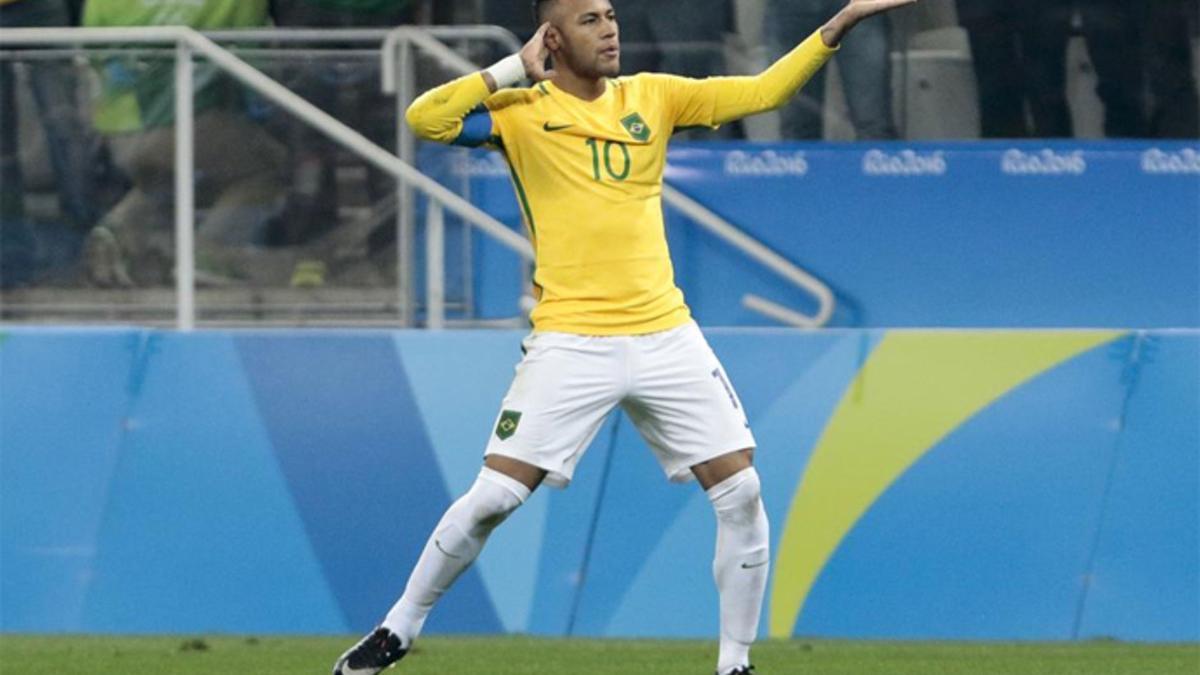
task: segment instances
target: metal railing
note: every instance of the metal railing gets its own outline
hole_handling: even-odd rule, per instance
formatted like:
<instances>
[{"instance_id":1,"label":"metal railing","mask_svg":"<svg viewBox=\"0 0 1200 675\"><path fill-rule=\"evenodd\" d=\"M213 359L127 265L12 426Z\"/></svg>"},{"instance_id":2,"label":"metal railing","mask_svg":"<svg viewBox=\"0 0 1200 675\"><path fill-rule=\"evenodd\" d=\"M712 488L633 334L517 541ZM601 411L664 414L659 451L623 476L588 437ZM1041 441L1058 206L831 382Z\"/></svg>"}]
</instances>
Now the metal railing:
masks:
<instances>
[{"instance_id":1,"label":"metal railing","mask_svg":"<svg viewBox=\"0 0 1200 675\"><path fill-rule=\"evenodd\" d=\"M410 165L416 165L416 138L405 122L403 113L415 99L416 63L415 52L420 52L433 59L449 71L466 74L478 70L478 66L443 42L447 40L491 42L510 52L520 50L521 42L511 32L498 25L461 26L399 27L391 29L309 29L217 31L203 33L214 40L243 43L332 43L365 42L377 45L379 50L382 91L396 96L396 156ZM415 270L415 205L411 186L401 177L398 182L396 219L399 309L401 325L414 324L415 284L408 271ZM445 279L445 217L438 205L427 211L425 256L426 266L425 326L429 328L440 329L446 324ZM520 271L528 283L528 265L522 265Z\"/></svg>"},{"instance_id":2,"label":"metal railing","mask_svg":"<svg viewBox=\"0 0 1200 675\"><path fill-rule=\"evenodd\" d=\"M195 298L194 237L195 203L194 171L193 56L200 55L261 95L315 128L329 138L429 198L430 219L437 225L447 209L527 260L533 260L532 247L526 239L413 167L221 47L204 35L188 27L140 27L136 28L42 28L6 29L0 33L0 45L174 45L176 86L175 109L175 185L176 325L179 330L189 331L195 328ZM239 33L243 39L278 38L276 33ZM442 317L437 317L429 322L440 327ZM322 34L319 39L336 39L336 35Z\"/></svg>"},{"instance_id":3,"label":"metal railing","mask_svg":"<svg viewBox=\"0 0 1200 675\"><path fill-rule=\"evenodd\" d=\"M396 156L409 165L416 165L416 138L405 122L403 113L416 98L416 51L432 58L449 71L464 74L478 70L479 66L445 44L444 40L491 42L510 52L518 51L522 44L514 34L498 25L399 27L391 29L360 29L310 30L302 29L205 32L206 37L227 42L324 43L369 42L379 45L382 91L396 96ZM401 177L398 182L397 243L400 324L414 324L415 286L407 271L415 269L415 205L411 186ZM428 328L442 328L445 324L445 219L440 207L435 204L426 214L426 274L425 323ZM522 265L521 272L528 283L528 265Z\"/></svg>"},{"instance_id":4,"label":"metal railing","mask_svg":"<svg viewBox=\"0 0 1200 675\"><path fill-rule=\"evenodd\" d=\"M664 182L663 191L664 200L703 228L721 238L796 286L810 293L817 299L819 308L815 315L808 315L774 302L755 294L745 294L742 299L743 306L785 324L803 328L818 328L823 326L831 319L835 306L835 298L830 288L818 279L680 191Z\"/></svg>"},{"instance_id":5,"label":"metal railing","mask_svg":"<svg viewBox=\"0 0 1200 675\"><path fill-rule=\"evenodd\" d=\"M0 36L0 45L151 45L175 45L176 73L176 261L177 326L185 331L195 327L194 210L192 59L197 53L251 88L376 167L397 177L402 207L398 209L399 284L401 323L411 324L415 285L407 280L413 266L413 189L429 197L426 222L426 326L440 329L445 323L444 212L446 208L528 261L534 257L530 244L520 235L414 168L415 140L399 114L397 155L391 154L213 42L332 42L365 41L380 42L382 83L385 92L396 94L398 110L405 110L415 97L415 52L419 51L437 60L449 70L466 75L479 67L446 45L440 39L488 40L514 52L522 45L510 32L496 26L454 26L424 28L402 27L390 30L273 30L219 31L205 34L183 27L79 29L67 28L6 29ZM826 325L834 310L834 294L821 281L683 193L664 182L664 201L753 259L816 298L819 310L811 316L750 293L743 297L743 306L778 321L807 329Z\"/></svg>"},{"instance_id":6,"label":"metal railing","mask_svg":"<svg viewBox=\"0 0 1200 675\"><path fill-rule=\"evenodd\" d=\"M416 97L415 83L417 74L415 53L419 52L433 59L449 71L464 74L478 70L479 66L446 44L446 40L489 42L511 53L519 50L522 44L515 35L502 27L490 25L399 27L391 29L304 29L215 31L203 33L215 41L246 43L331 43L364 42L379 45L382 92L396 96L396 155L407 164L416 165L416 138L405 123L403 113ZM411 186L401 177L398 182L397 234L398 282L400 324L414 324L415 291L416 285L407 271L415 269L415 205ZM438 205L426 212L426 272L425 325L431 329L445 326L445 218ZM521 274L528 283L528 265L521 265Z\"/></svg>"},{"instance_id":7,"label":"metal railing","mask_svg":"<svg viewBox=\"0 0 1200 675\"><path fill-rule=\"evenodd\" d=\"M518 51L522 44L512 33L498 26L451 26L419 28L399 26L388 33L381 50L382 91L397 96L397 111L405 111L416 98L416 52L419 51L436 60L449 71L464 75L479 70L479 66L452 49L440 40L447 39L494 41L510 52ZM444 213L431 209L426 218L426 322L428 327L439 328L444 322ZM406 162L415 163L417 139L400 114L398 118L397 141L397 155ZM411 240L413 211L407 186L401 182L399 195L401 203L410 205L398 212L398 240ZM411 264L412 256L411 249L401 249L400 266ZM528 287L528 266L523 264L521 272Z\"/></svg>"}]
</instances>

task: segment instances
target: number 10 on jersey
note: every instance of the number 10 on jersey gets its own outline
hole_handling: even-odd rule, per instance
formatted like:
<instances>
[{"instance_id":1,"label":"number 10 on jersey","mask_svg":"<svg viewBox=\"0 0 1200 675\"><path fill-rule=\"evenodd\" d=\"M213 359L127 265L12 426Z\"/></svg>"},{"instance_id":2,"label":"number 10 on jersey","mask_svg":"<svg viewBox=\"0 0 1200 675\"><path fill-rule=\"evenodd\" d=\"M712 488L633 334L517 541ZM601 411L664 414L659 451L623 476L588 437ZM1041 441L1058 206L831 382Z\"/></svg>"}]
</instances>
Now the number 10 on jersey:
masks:
<instances>
[{"instance_id":1,"label":"number 10 on jersey","mask_svg":"<svg viewBox=\"0 0 1200 675\"><path fill-rule=\"evenodd\" d=\"M595 181L602 181L601 168L601 159L603 155L603 163L605 171L611 179L619 182L624 180L629 176L632 166L631 156L626 144L619 141L604 141L602 145L598 139L590 138L585 143L591 148L593 175ZM620 148L620 172L614 170L614 148Z\"/></svg>"}]
</instances>

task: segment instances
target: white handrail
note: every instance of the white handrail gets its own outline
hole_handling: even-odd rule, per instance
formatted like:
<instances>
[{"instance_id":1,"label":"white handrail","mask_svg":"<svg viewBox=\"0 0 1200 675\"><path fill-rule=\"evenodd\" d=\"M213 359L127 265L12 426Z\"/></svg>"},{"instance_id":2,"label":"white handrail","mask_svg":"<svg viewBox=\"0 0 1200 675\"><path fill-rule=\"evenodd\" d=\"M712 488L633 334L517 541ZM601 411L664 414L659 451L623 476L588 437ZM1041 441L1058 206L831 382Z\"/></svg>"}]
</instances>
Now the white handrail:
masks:
<instances>
[{"instance_id":1,"label":"white handrail","mask_svg":"<svg viewBox=\"0 0 1200 675\"><path fill-rule=\"evenodd\" d=\"M437 39L485 40L499 43L510 51L519 51L521 43L512 33L498 26L450 26L419 29L402 26L388 30L335 29L330 31L286 30L277 34L263 31L229 31L205 34L211 38L242 42L251 41L295 42L360 41L383 41L380 51L383 92L397 96L397 110L405 110L412 100L412 46L417 47L440 61L445 67L462 72L477 71L476 65ZM443 210L434 203L429 206L426 235L426 327L437 329L445 324L444 240L443 236L444 216ZM411 269L412 214L411 191L402 179L397 185L402 203L397 212L397 251L401 269ZM397 154L401 160L414 163L415 139L402 118L397 117ZM409 275L400 274L397 281L402 320L406 326L411 320L414 295ZM399 86L397 70L407 66L405 87Z\"/></svg>"},{"instance_id":2,"label":"white handrail","mask_svg":"<svg viewBox=\"0 0 1200 675\"><path fill-rule=\"evenodd\" d=\"M481 24L477 25L435 26L422 27L421 30L427 32L430 36L440 40L451 39L483 40L490 39L505 45L513 53L519 51L523 45L522 41L511 31L501 26L490 24Z\"/></svg>"},{"instance_id":3,"label":"white handrail","mask_svg":"<svg viewBox=\"0 0 1200 675\"><path fill-rule=\"evenodd\" d=\"M398 57L396 52L407 42L412 43L431 55L439 59L444 66L451 70L466 74L480 70L479 66L459 54L423 30L409 27L398 27L390 32L385 39L381 52L381 60L382 88L385 93L396 93L398 79L397 70Z\"/></svg>"},{"instance_id":4,"label":"white handrail","mask_svg":"<svg viewBox=\"0 0 1200 675\"><path fill-rule=\"evenodd\" d=\"M191 332L195 325L195 269L194 228L195 196L194 169L194 107L193 103L194 77L191 48L186 42L180 41L176 43L175 83L175 112L176 116L175 135L176 144L175 163L175 182L176 284L178 300L176 309L178 330Z\"/></svg>"},{"instance_id":5,"label":"white handrail","mask_svg":"<svg viewBox=\"0 0 1200 675\"><path fill-rule=\"evenodd\" d=\"M278 27L261 29L205 30L202 34L217 42L279 42L328 43L367 42L382 43L395 28L325 28L315 29ZM487 25L455 25L451 26L424 26L417 29L436 39L492 40L514 51L519 50L521 43L513 33L499 26Z\"/></svg>"},{"instance_id":6,"label":"white handrail","mask_svg":"<svg viewBox=\"0 0 1200 675\"><path fill-rule=\"evenodd\" d=\"M496 26L452 26L423 29L402 26L392 29L283 30L279 31L247 30L206 33L206 37L234 42L300 42L361 41L382 42L380 53L383 90L397 96L397 110L405 110L413 98L412 87L414 77L412 59L414 46L439 60L449 69L464 72L477 71L477 66L441 42L436 38L495 41L512 52L520 48L520 42L511 32ZM426 326L439 329L445 322L444 278L432 282L432 273L444 274L444 244L441 236L435 237L427 231L427 249ZM402 178L397 185L401 204L397 211L397 254L400 270L412 270L413 208L411 187ZM397 289L400 300L402 325L409 325L412 321L415 296L411 276L402 272L397 277ZM415 138L401 117L397 116L397 156L406 163L415 163ZM432 202L426 227L443 227L444 212ZM406 67L404 86L399 86L397 68ZM436 242L437 250L431 248Z\"/></svg>"},{"instance_id":7,"label":"white handrail","mask_svg":"<svg viewBox=\"0 0 1200 675\"><path fill-rule=\"evenodd\" d=\"M522 236L398 158L221 47L195 30L185 27L138 27L134 28L36 28L6 29L0 33L0 44L28 45L41 44L185 44L246 85L376 166L419 190L451 212L480 229L527 260L534 259L531 244ZM177 240L186 239L180 230L192 227L190 220L185 228L182 217L177 213ZM188 322L180 321L180 329L186 329ZM186 276L178 271L176 276Z\"/></svg>"},{"instance_id":8,"label":"white handrail","mask_svg":"<svg viewBox=\"0 0 1200 675\"><path fill-rule=\"evenodd\" d=\"M402 26L389 31L380 50L382 91L395 95L397 102L396 110L406 110L415 98L414 88L416 76L415 47L440 60L443 65L452 71L467 73L477 71L477 66L438 40L435 36L490 40L499 42L511 50L519 49L520 43L509 31L496 27L445 27L434 30L422 30ZM411 269L414 212L409 187L402 180L397 184L402 203L397 212L397 251L402 269ZM426 325L441 326L444 312L444 279L435 285L427 285ZM397 122L397 156L408 163L415 163L416 137L399 116ZM398 275L398 288L402 307L411 308L415 297L409 275ZM404 314L405 324L411 320L411 313L406 310ZM437 254L440 262L445 251ZM427 250L427 258L435 252Z\"/></svg>"},{"instance_id":9,"label":"white handrail","mask_svg":"<svg viewBox=\"0 0 1200 675\"><path fill-rule=\"evenodd\" d=\"M430 204L427 209L426 228L425 234L426 240L426 328L434 330L444 329L445 321L445 254L444 231L444 212L438 204Z\"/></svg>"},{"instance_id":10,"label":"white handrail","mask_svg":"<svg viewBox=\"0 0 1200 675\"><path fill-rule=\"evenodd\" d=\"M819 309L816 315L807 315L787 308L753 294L743 296L743 306L772 318L801 328L817 328L825 325L831 317L835 306L835 298L828 286L796 265L675 188L664 183L663 190L664 199L702 227L725 240L795 285L814 295L819 300Z\"/></svg>"}]
</instances>

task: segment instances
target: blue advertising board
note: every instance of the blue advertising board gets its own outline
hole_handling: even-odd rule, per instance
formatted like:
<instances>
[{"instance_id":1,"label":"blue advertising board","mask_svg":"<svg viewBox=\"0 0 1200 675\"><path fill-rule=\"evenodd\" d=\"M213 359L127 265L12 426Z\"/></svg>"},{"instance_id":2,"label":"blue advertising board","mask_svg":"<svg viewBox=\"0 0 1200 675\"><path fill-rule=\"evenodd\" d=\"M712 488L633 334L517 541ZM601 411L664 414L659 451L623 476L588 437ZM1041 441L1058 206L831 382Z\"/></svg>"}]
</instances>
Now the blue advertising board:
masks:
<instances>
[{"instance_id":1,"label":"blue advertising board","mask_svg":"<svg viewBox=\"0 0 1200 675\"><path fill-rule=\"evenodd\" d=\"M390 607L439 516L472 482L520 351L521 332L292 331L179 333L148 330L20 329L0 335L0 631L136 633L355 633L372 627ZM759 443L756 458L772 528L773 565L762 634L859 638L1200 640L1200 332L1193 330L840 330L822 331L715 329L706 332L739 393ZM612 636L712 636L717 630L717 598L711 582L712 508L701 489L667 483L629 419L617 411L597 436L568 491L541 489L501 528L429 620L429 632Z\"/></svg>"},{"instance_id":2,"label":"blue advertising board","mask_svg":"<svg viewBox=\"0 0 1200 675\"><path fill-rule=\"evenodd\" d=\"M838 307L830 325L846 327L1080 327L1125 326L1160 328L1200 326L1200 147L1186 143L1029 141L922 144L678 144L671 147L665 181L823 281L836 295ZM698 319L705 325L773 325L772 321L741 306L748 292L809 313L815 311L814 299L667 207L667 229L678 281ZM518 231L522 227L506 164L498 153L425 147L422 167L468 195L476 204ZM519 260L492 242L476 234L471 243L475 263L470 276L480 316L514 316L522 289Z\"/></svg>"}]
</instances>

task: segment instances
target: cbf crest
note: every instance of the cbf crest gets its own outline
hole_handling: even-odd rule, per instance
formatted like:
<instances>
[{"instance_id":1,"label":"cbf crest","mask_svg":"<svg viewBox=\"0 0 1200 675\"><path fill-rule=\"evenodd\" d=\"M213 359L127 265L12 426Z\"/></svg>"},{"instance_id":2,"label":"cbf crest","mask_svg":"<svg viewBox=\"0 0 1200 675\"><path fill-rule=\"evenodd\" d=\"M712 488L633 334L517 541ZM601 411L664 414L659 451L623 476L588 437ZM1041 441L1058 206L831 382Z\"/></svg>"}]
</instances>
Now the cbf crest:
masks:
<instances>
[{"instance_id":1,"label":"cbf crest","mask_svg":"<svg viewBox=\"0 0 1200 675\"><path fill-rule=\"evenodd\" d=\"M632 137L639 142L643 142L647 141L651 134L651 130L639 113L635 112L621 120L621 124Z\"/></svg>"},{"instance_id":2,"label":"cbf crest","mask_svg":"<svg viewBox=\"0 0 1200 675\"><path fill-rule=\"evenodd\" d=\"M521 412L509 410L504 410L502 412L495 431L496 436L502 441L511 437L517 430L522 414Z\"/></svg>"}]
</instances>

